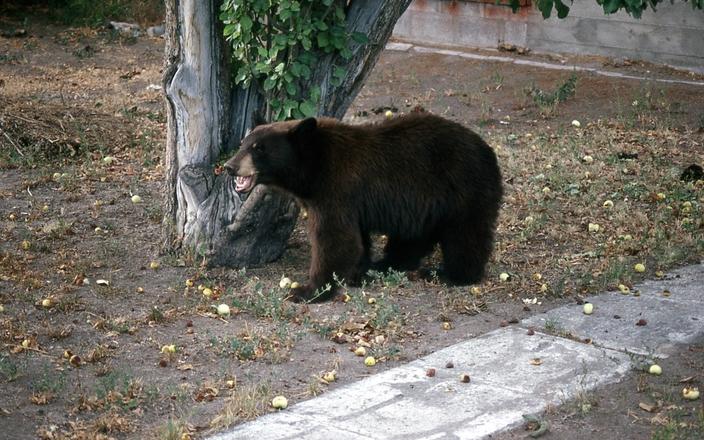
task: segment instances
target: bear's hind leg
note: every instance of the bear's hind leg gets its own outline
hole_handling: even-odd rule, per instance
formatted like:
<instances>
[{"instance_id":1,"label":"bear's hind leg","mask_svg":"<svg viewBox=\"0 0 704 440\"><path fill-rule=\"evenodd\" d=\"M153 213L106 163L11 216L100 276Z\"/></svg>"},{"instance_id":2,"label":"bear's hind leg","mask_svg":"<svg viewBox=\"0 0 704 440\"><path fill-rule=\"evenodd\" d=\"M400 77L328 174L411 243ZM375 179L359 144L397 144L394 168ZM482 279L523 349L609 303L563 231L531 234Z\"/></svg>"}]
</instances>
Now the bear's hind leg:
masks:
<instances>
[{"instance_id":1,"label":"bear's hind leg","mask_svg":"<svg viewBox=\"0 0 704 440\"><path fill-rule=\"evenodd\" d=\"M389 237L386 245L384 249L384 258L373 265L374 270L385 271L391 268L400 271L407 271L416 270L419 266L422 259L432 251L436 241L429 237L425 237L411 240L403 239L396 237Z\"/></svg>"},{"instance_id":2,"label":"bear's hind leg","mask_svg":"<svg viewBox=\"0 0 704 440\"><path fill-rule=\"evenodd\" d=\"M479 282L483 278L486 265L490 257L493 246L493 231L491 226L468 222L464 225L445 228L440 242L443 255L444 273L453 284L470 284Z\"/></svg>"}]
</instances>

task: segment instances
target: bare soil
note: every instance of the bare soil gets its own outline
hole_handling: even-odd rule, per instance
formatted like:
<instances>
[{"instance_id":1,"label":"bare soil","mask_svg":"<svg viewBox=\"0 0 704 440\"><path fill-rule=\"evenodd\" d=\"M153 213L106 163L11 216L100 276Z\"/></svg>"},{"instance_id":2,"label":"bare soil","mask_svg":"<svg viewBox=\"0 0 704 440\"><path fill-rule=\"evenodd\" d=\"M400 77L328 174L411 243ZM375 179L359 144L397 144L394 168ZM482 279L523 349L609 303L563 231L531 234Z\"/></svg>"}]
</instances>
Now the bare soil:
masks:
<instances>
[{"instance_id":1,"label":"bare soil","mask_svg":"<svg viewBox=\"0 0 704 440\"><path fill-rule=\"evenodd\" d=\"M704 257L702 182L681 182L679 173L692 163L704 164L704 87L618 79L577 72L575 94L557 105L528 96L526 89L554 92L569 79L570 73L430 54L386 52L346 117L353 122L381 119L387 107L394 113L425 109L472 126L494 146L502 164L507 194L487 280L479 286L452 287L418 279L417 274L381 274L366 288L347 289L349 300L313 305L285 303L280 277L304 281L310 251L304 229L297 227L281 260L264 268L206 269L189 255L159 255L163 171L161 164L165 127L161 82L163 39L125 38L105 30L60 27L31 15L25 22L0 17L0 30L26 28L26 37L0 37L0 306L0 420L4 438L194 438L270 411L271 396L284 394L291 404L555 306L603 290L625 285ZM370 368L352 351L361 345L379 361ZM613 423L605 437L628 438L628 427ZM232 316L219 319L213 307L221 303L231 306ZM613 395L613 407L631 408L630 396ZM649 69L634 65L609 68L638 73ZM682 79L681 73L658 68L657 75ZM323 374L335 370L336 381L324 381ZM632 270L637 261L646 265L644 274ZM429 269L437 267L437 253L426 262ZM659 428L644 425L645 437Z\"/></svg>"}]
</instances>

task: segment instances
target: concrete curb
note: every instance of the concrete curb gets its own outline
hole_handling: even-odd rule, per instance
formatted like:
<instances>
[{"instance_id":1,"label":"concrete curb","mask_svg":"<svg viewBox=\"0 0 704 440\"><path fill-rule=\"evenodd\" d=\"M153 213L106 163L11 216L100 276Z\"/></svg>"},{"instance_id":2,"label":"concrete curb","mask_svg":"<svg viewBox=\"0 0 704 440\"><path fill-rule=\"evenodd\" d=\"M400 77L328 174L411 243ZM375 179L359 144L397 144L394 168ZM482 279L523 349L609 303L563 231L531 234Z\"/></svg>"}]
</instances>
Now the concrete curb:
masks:
<instances>
[{"instance_id":1,"label":"concrete curb","mask_svg":"<svg viewBox=\"0 0 704 440\"><path fill-rule=\"evenodd\" d=\"M542 413L549 405L559 405L582 393L621 379L633 368L634 353L657 357L667 356L679 344L690 342L704 335L704 263L674 271L665 280L644 282L628 296L610 292L589 298L595 306L593 315L584 315L581 305L566 305L523 321L517 326L502 328L441 350L410 363L372 376L295 405L286 410L270 414L216 436L211 440L250 439L262 440L325 439L479 439L520 424L523 414ZM462 372L471 375L471 383L460 383L459 376ZM436 368L435 377L425 375L428 368ZM545 333L546 324L557 335ZM452 361L454 368L446 368L447 361ZM645 325L635 325L640 320L645 320ZM594 343L584 343L587 337Z\"/></svg>"}]
</instances>

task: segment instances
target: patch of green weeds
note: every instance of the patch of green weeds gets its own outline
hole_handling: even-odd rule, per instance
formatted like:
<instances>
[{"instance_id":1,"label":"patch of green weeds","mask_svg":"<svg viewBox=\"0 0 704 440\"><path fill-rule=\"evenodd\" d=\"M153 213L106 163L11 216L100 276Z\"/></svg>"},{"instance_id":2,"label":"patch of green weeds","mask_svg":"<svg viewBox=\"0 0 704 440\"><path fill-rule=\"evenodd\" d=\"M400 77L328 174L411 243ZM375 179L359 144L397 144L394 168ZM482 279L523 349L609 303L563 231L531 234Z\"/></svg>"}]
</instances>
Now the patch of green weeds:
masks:
<instances>
[{"instance_id":1,"label":"patch of green weeds","mask_svg":"<svg viewBox=\"0 0 704 440\"><path fill-rule=\"evenodd\" d=\"M542 113L549 114L553 112L558 104L564 102L575 95L578 76L573 72L562 84L558 85L556 89L552 91L545 91L533 85L526 89L526 93L541 110Z\"/></svg>"},{"instance_id":2,"label":"patch of green weeds","mask_svg":"<svg viewBox=\"0 0 704 440\"><path fill-rule=\"evenodd\" d=\"M31 387L35 392L56 394L63 390L66 384L66 379L65 372L59 372L55 371L49 365L45 365L42 369L39 378L31 382Z\"/></svg>"},{"instance_id":3,"label":"patch of green weeds","mask_svg":"<svg viewBox=\"0 0 704 440\"><path fill-rule=\"evenodd\" d=\"M23 369L18 363L9 356L4 355L0 353L0 376L4 382L11 382L15 380L21 376L21 372Z\"/></svg>"},{"instance_id":4,"label":"patch of green weeds","mask_svg":"<svg viewBox=\"0 0 704 440\"><path fill-rule=\"evenodd\" d=\"M262 282L256 281L248 294L243 297L236 297L232 299L232 305L241 310L246 311L259 318L268 318L274 321L287 321L295 316L295 309L291 303L286 300L286 291L278 287L266 289Z\"/></svg>"}]
</instances>

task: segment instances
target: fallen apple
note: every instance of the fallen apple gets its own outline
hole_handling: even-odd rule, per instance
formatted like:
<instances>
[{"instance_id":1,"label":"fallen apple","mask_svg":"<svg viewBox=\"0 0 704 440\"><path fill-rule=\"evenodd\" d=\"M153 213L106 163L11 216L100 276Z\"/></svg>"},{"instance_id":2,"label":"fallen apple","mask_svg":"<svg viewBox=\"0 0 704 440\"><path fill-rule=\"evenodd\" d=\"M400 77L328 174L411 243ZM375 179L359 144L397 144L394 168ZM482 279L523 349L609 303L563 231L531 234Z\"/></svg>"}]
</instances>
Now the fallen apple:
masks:
<instances>
[{"instance_id":1,"label":"fallen apple","mask_svg":"<svg viewBox=\"0 0 704 440\"><path fill-rule=\"evenodd\" d=\"M157 261L151 261L149 265L150 269L155 270L156 270L160 267L160 263Z\"/></svg>"},{"instance_id":2,"label":"fallen apple","mask_svg":"<svg viewBox=\"0 0 704 440\"><path fill-rule=\"evenodd\" d=\"M288 401L287 401L286 397L282 396L283 395L278 395L273 398L271 404L273 408L278 409L286 409L288 405Z\"/></svg>"},{"instance_id":3,"label":"fallen apple","mask_svg":"<svg viewBox=\"0 0 704 440\"><path fill-rule=\"evenodd\" d=\"M295 289L301 286L300 285L299 283L294 281L294 282L291 283L290 287L291 289Z\"/></svg>"},{"instance_id":4,"label":"fallen apple","mask_svg":"<svg viewBox=\"0 0 704 440\"><path fill-rule=\"evenodd\" d=\"M133 195L131 198L132 203L137 204L141 203L142 199L139 195Z\"/></svg>"},{"instance_id":5,"label":"fallen apple","mask_svg":"<svg viewBox=\"0 0 704 440\"><path fill-rule=\"evenodd\" d=\"M580 121L576 120L573 120L571 123L572 126L576 128L580 128L581 126L581 125Z\"/></svg>"},{"instance_id":6,"label":"fallen apple","mask_svg":"<svg viewBox=\"0 0 704 440\"><path fill-rule=\"evenodd\" d=\"M442 326L443 330L451 330L452 328L452 324L449 322L446 321L442 323Z\"/></svg>"},{"instance_id":7,"label":"fallen apple","mask_svg":"<svg viewBox=\"0 0 704 440\"><path fill-rule=\"evenodd\" d=\"M593 313L594 307L592 303L585 303L583 307L583 313L587 315L591 315Z\"/></svg>"},{"instance_id":8,"label":"fallen apple","mask_svg":"<svg viewBox=\"0 0 704 440\"><path fill-rule=\"evenodd\" d=\"M46 308L50 308L52 306L52 302L50 298L46 298L41 301L41 303L42 307Z\"/></svg>"},{"instance_id":9,"label":"fallen apple","mask_svg":"<svg viewBox=\"0 0 704 440\"><path fill-rule=\"evenodd\" d=\"M376 364L376 360L373 356L369 356L365 358L364 363L366 366L371 367L375 365Z\"/></svg>"},{"instance_id":10,"label":"fallen apple","mask_svg":"<svg viewBox=\"0 0 704 440\"><path fill-rule=\"evenodd\" d=\"M634 265L634 268L635 272L641 273L645 272L646 269L644 264L640 263L638 263Z\"/></svg>"},{"instance_id":11,"label":"fallen apple","mask_svg":"<svg viewBox=\"0 0 704 440\"><path fill-rule=\"evenodd\" d=\"M75 367L79 367L81 364L81 358L77 355L72 355L69 359L69 363Z\"/></svg>"},{"instance_id":12,"label":"fallen apple","mask_svg":"<svg viewBox=\"0 0 704 440\"><path fill-rule=\"evenodd\" d=\"M202 291L203 296L207 297L207 298L211 297L213 293L212 289L205 287Z\"/></svg>"},{"instance_id":13,"label":"fallen apple","mask_svg":"<svg viewBox=\"0 0 704 440\"><path fill-rule=\"evenodd\" d=\"M336 371L334 370L332 371L327 372L323 375L323 379L327 382L330 383L335 381L336 379Z\"/></svg>"},{"instance_id":14,"label":"fallen apple","mask_svg":"<svg viewBox=\"0 0 704 440\"><path fill-rule=\"evenodd\" d=\"M655 364L654 364L650 366L648 372L653 375L661 375L662 373L662 369L659 365Z\"/></svg>"},{"instance_id":15,"label":"fallen apple","mask_svg":"<svg viewBox=\"0 0 704 440\"><path fill-rule=\"evenodd\" d=\"M472 286L470 289L470 293L474 295L478 295L481 294L481 290L480 288L476 286Z\"/></svg>"},{"instance_id":16,"label":"fallen apple","mask_svg":"<svg viewBox=\"0 0 704 440\"><path fill-rule=\"evenodd\" d=\"M161 353L168 354L177 352L176 351L176 346L173 344L169 344L171 345L166 345L162 346L161 351Z\"/></svg>"},{"instance_id":17,"label":"fallen apple","mask_svg":"<svg viewBox=\"0 0 704 440\"><path fill-rule=\"evenodd\" d=\"M588 231L591 232L599 232L600 228L600 225L596 223L589 223L588 226Z\"/></svg>"},{"instance_id":18,"label":"fallen apple","mask_svg":"<svg viewBox=\"0 0 704 440\"><path fill-rule=\"evenodd\" d=\"M279 283L280 288L283 288L281 289L288 287L292 284L291 280L287 277L282 277L282 278Z\"/></svg>"},{"instance_id":19,"label":"fallen apple","mask_svg":"<svg viewBox=\"0 0 704 440\"><path fill-rule=\"evenodd\" d=\"M354 354L357 356L365 356L366 354L366 348L362 346L358 346L354 351Z\"/></svg>"},{"instance_id":20,"label":"fallen apple","mask_svg":"<svg viewBox=\"0 0 704 440\"><path fill-rule=\"evenodd\" d=\"M230 316L230 307L226 304L221 304L217 306L217 312L219 316L224 317Z\"/></svg>"},{"instance_id":21,"label":"fallen apple","mask_svg":"<svg viewBox=\"0 0 704 440\"><path fill-rule=\"evenodd\" d=\"M29 241L27 240L23 240L21 243L21 248L26 251L30 249L31 245Z\"/></svg>"},{"instance_id":22,"label":"fallen apple","mask_svg":"<svg viewBox=\"0 0 704 440\"><path fill-rule=\"evenodd\" d=\"M376 298L371 297L369 298L368 299L368 304L375 304L377 300L376 299Z\"/></svg>"},{"instance_id":23,"label":"fallen apple","mask_svg":"<svg viewBox=\"0 0 704 440\"><path fill-rule=\"evenodd\" d=\"M186 287L193 287L194 283L195 282L191 279L187 279L185 282Z\"/></svg>"},{"instance_id":24,"label":"fallen apple","mask_svg":"<svg viewBox=\"0 0 704 440\"><path fill-rule=\"evenodd\" d=\"M684 398L688 400L696 400L700 397L700 393L698 388L696 387L685 387L682 392Z\"/></svg>"},{"instance_id":25,"label":"fallen apple","mask_svg":"<svg viewBox=\"0 0 704 440\"><path fill-rule=\"evenodd\" d=\"M618 287L619 291L623 294L629 294L630 292L630 288L627 286L623 284L619 284Z\"/></svg>"},{"instance_id":26,"label":"fallen apple","mask_svg":"<svg viewBox=\"0 0 704 440\"><path fill-rule=\"evenodd\" d=\"M592 163L594 160L592 156L590 155L585 155L584 157L583 155L582 161L586 163Z\"/></svg>"},{"instance_id":27,"label":"fallen apple","mask_svg":"<svg viewBox=\"0 0 704 440\"><path fill-rule=\"evenodd\" d=\"M603 202L603 207L608 209L613 207L614 205L613 201L609 200L607 200Z\"/></svg>"},{"instance_id":28,"label":"fallen apple","mask_svg":"<svg viewBox=\"0 0 704 440\"><path fill-rule=\"evenodd\" d=\"M1 303L0 306L0 313L3 313L4 311L5 310L3 305Z\"/></svg>"},{"instance_id":29,"label":"fallen apple","mask_svg":"<svg viewBox=\"0 0 704 440\"><path fill-rule=\"evenodd\" d=\"M509 280L510 276L508 273L504 272L499 275L499 279L503 282L505 282Z\"/></svg>"}]
</instances>

